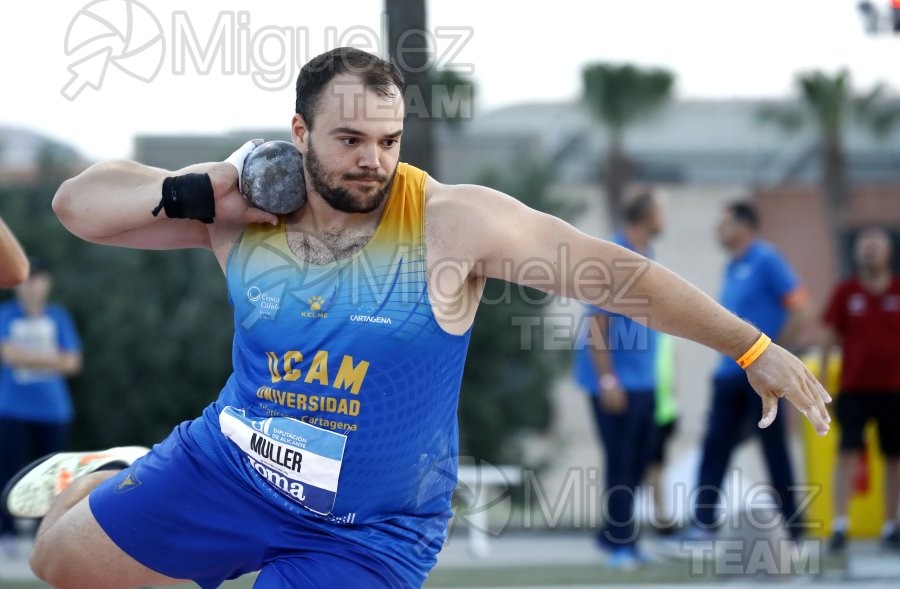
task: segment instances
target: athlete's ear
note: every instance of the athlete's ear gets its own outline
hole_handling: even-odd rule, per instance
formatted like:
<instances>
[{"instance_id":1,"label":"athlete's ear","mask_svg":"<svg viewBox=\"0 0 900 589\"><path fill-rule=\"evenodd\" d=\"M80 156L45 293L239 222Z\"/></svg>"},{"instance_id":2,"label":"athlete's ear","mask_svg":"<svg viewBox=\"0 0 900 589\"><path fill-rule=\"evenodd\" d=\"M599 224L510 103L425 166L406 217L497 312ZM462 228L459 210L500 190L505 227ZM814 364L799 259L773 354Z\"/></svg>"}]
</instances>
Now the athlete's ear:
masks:
<instances>
[{"instance_id":1,"label":"athlete's ear","mask_svg":"<svg viewBox=\"0 0 900 589\"><path fill-rule=\"evenodd\" d=\"M306 155L308 147L308 141L309 129L303 117L299 114L294 114L292 118L291 130L292 136L292 142L301 154Z\"/></svg>"}]
</instances>

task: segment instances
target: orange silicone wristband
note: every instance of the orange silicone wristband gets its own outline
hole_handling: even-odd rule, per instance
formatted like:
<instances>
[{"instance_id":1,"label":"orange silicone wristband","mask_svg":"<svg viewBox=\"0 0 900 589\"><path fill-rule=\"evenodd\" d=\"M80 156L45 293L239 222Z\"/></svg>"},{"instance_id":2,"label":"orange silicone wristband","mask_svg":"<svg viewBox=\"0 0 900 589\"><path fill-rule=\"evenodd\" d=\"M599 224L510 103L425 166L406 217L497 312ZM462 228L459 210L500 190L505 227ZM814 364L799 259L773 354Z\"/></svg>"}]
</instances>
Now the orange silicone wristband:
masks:
<instances>
[{"instance_id":1,"label":"orange silicone wristband","mask_svg":"<svg viewBox=\"0 0 900 589\"><path fill-rule=\"evenodd\" d=\"M758 359L761 354L765 351L771 342L771 339L764 333L762 333L755 343L739 358L737 359L737 363L744 369L748 368L752 363Z\"/></svg>"}]
</instances>

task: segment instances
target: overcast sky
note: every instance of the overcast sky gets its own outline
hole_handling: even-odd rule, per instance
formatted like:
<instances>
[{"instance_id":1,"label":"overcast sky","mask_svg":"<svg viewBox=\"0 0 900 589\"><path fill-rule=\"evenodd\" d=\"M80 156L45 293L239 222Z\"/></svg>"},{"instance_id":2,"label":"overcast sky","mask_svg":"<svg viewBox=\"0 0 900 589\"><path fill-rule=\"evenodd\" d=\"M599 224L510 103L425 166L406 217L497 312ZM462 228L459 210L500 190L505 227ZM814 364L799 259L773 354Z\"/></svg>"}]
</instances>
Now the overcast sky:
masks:
<instances>
[{"instance_id":1,"label":"overcast sky","mask_svg":"<svg viewBox=\"0 0 900 589\"><path fill-rule=\"evenodd\" d=\"M75 147L91 158L129 157L135 133L212 133L250 128L287 127L293 112L293 78L306 60L344 40L379 51L384 43L382 0L323 1L283 0L188 2L181 0L131 0L131 19L127 19L126 0L15 2L4 3L5 14L0 23L2 86L0 93L0 124L31 128ZM556 0L539 2L507 0L430 0L428 27L435 39L435 64L473 71L478 84L481 111L522 102L577 99L582 65L594 61L631 62L665 67L677 72L677 96L711 98L789 96L796 71L848 67L861 88L881 80L900 90L900 35L865 36L856 9L857 0L754 0L734 3L723 0ZM233 63L222 62L225 54L234 55ZM875 0L886 9L890 0ZM218 54L212 40L221 43Z\"/></svg>"}]
</instances>

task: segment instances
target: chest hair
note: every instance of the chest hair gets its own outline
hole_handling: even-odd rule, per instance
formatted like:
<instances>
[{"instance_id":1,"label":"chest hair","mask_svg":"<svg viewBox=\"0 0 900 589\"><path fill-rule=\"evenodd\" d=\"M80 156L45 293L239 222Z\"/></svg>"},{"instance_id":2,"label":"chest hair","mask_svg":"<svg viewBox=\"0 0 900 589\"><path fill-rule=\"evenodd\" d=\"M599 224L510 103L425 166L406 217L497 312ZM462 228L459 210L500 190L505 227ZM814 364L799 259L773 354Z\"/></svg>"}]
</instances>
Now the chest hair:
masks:
<instances>
[{"instance_id":1,"label":"chest hair","mask_svg":"<svg viewBox=\"0 0 900 589\"><path fill-rule=\"evenodd\" d=\"M309 233L301 230L289 231L287 235L288 244L293 254L306 263L320 265L335 262L349 257L355 254L365 247L374 233L374 227L370 230L361 234L350 234L346 232L326 232L320 235Z\"/></svg>"}]
</instances>

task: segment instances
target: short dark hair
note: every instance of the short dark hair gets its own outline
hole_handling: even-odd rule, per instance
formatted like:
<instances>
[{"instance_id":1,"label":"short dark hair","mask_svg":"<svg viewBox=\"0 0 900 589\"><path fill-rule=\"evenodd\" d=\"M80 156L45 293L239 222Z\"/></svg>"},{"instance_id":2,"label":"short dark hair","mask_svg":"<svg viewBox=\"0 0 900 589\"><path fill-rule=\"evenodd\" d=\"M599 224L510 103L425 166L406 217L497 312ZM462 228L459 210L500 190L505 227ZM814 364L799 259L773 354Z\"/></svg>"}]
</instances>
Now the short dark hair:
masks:
<instances>
[{"instance_id":1,"label":"short dark hair","mask_svg":"<svg viewBox=\"0 0 900 589\"><path fill-rule=\"evenodd\" d=\"M625 222L630 225L641 222L650 215L656 202L655 192L649 187L643 186L634 189L626 195L622 208L622 216Z\"/></svg>"},{"instance_id":2,"label":"short dark hair","mask_svg":"<svg viewBox=\"0 0 900 589\"><path fill-rule=\"evenodd\" d=\"M726 209L732 216L734 220L747 226L755 230L759 229L759 215L756 206L747 200L737 200L730 203Z\"/></svg>"},{"instance_id":3,"label":"short dark hair","mask_svg":"<svg viewBox=\"0 0 900 589\"><path fill-rule=\"evenodd\" d=\"M317 56L304 65L299 74L296 83L296 95L295 112L303 118L307 128L311 130L313 126L313 116L322 99L323 92L328 83L340 74L352 74L359 77L366 89L374 92L381 97L392 97L397 87L402 95L405 89L405 82L402 72L394 63L364 51L349 47L340 47Z\"/></svg>"}]
</instances>

